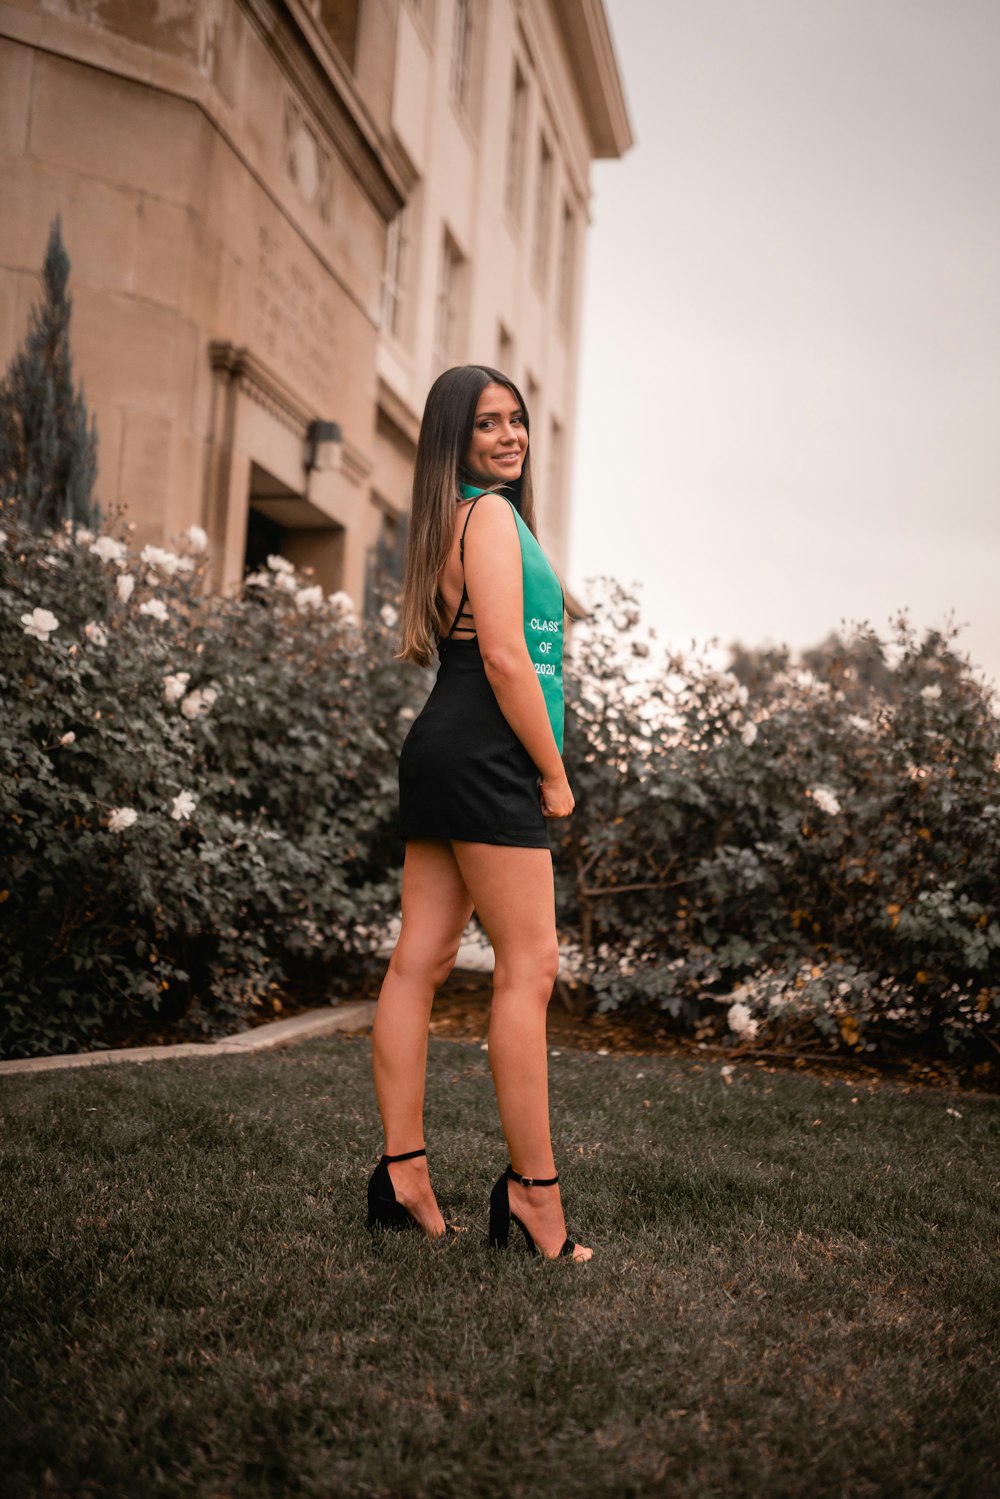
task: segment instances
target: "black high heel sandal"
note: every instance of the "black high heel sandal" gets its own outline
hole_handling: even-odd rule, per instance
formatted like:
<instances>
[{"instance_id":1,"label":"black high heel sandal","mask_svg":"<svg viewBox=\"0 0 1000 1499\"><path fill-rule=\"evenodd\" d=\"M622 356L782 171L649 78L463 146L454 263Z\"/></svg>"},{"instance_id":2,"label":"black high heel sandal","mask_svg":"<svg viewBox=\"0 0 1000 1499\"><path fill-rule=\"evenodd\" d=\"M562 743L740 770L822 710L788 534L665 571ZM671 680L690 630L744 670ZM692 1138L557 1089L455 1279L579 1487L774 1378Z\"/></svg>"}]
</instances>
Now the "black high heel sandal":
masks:
<instances>
[{"instance_id":1,"label":"black high heel sandal","mask_svg":"<svg viewBox=\"0 0 1000 1499\"><path fill-rule=\"evenodd\" d=\"M368 1209L367 1226L370 1232L376 1229L392 1231L404 1231L417 1228L426 1233L423 1226L404 1205L398 1202L388 1168L390 1163L426 1156L426 1148L395 1155L382 1155L368 1183ZM460 1232L458 1226L446 1222L444 1238Z\"/></svg>"},{"instance_id":2,"label":"black high heel sandal","mask_svg":"<svg viewBox=\"0 0 1000 1499\"><path fill-rule=\"evenodd\" d=\"M523 1222L510 1208L509 1193L509 1181L513 1180L524 1186L550 1187L558 1183L558 1174L550 1179L527 1178L520 1175L509 1165L492 1190L490 1201L489 1234L490 1247L507 1248L511 1219L520 1228L531 1255L539 1255L539 1249ZM578 1245L567 1236L557 1257L571 1257Z\"/></svg>"}]
</instances>

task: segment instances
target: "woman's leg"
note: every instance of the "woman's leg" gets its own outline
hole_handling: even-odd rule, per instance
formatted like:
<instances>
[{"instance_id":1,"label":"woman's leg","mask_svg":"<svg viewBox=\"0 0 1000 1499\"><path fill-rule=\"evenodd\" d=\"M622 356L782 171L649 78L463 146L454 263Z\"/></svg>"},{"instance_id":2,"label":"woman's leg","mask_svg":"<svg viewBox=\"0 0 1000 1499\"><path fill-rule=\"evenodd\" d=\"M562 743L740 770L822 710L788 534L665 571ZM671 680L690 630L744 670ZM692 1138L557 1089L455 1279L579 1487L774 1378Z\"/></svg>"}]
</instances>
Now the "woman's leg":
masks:
<instances>
[{"instance_id":1,"label":"woman's leg","mask_svg":"<svg viewBox=\"0 0 1000 1499\"><path fill-rule=\"evenodd\" d=\"M410 840L405 847L402 892L402 926L378 999L372 1038L373 1064L376 1093L385 1133L385 1154L401 1154L424 1145L423 1112L429 1024L434 993L451 971L463 932L472 913L472 901L450 846L445 840ZM431 1188L426 1157L390 1164L389 1172L397 1198L432 1235L444 1232L444 1223Z\"/></svg>"},{"instance_id":2,"label":"woman's leg","mask_svg":"<svg viewBox=\"0 0 1000 1499\"><path fill-rule=\"evenodd\" d=\"M494 948L496 958L489 1038L489 1055L502 1125L514 1168L519 1174L544 1179L555 1175L549 1125L546 1025L546 1012L558 968L552 864L549 850L451 841L464 884ZM511 1205L543 1252L557 1255L566 1235L559 1188L529 1188L509 1183ZM591 1250L578 1247L577 1258L590 1258Z\"/></svg>"}]
</instances>

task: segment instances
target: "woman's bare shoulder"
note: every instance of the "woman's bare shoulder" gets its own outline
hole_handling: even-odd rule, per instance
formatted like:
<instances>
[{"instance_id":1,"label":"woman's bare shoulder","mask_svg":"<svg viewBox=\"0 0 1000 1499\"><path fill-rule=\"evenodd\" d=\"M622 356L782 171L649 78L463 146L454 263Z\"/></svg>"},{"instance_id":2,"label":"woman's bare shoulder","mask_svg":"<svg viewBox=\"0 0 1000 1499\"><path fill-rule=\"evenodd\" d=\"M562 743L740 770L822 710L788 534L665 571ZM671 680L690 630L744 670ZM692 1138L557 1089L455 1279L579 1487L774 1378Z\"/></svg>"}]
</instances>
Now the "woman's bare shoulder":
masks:
<instances>
[{"instance_id":1,"label":"woman's bare shoulder","mask_svg":"<svg viewBox=\"0 0 1000 1499\"><path fill-rule=\"evenodd\" d=\"M489 532L492 537L507 532L514 535L516 526L512 502L499 492L491 491L483 494L476 499L469 517L469 526L466 534L467 540L474 530Z\"/></svg>"}]
</instances>

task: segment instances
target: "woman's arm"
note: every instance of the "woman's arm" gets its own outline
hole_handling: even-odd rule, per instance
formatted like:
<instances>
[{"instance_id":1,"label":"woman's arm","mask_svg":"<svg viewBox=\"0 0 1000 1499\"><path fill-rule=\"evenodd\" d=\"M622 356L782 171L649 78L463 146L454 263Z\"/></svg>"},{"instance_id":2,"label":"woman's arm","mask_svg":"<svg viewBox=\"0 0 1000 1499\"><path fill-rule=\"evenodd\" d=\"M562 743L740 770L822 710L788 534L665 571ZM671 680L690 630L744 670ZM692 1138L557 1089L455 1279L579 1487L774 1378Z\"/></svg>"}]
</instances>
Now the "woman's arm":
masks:
<instances>
[{"instance_id":1,"label":"woman's arm","mask_svg":"<svg viewBox=\"0 0 1000 1499\"><path fill-rule=\"evenodd\" d=\"M567 816L574 804L543 696L524 638L522 558L517 524L508 501L501 496L485 494L477 502L465 536L464 556L465 580L485 671L502 713L543 777L542 796L544 809L550 816Z\"/></svg>"}]
</instances>

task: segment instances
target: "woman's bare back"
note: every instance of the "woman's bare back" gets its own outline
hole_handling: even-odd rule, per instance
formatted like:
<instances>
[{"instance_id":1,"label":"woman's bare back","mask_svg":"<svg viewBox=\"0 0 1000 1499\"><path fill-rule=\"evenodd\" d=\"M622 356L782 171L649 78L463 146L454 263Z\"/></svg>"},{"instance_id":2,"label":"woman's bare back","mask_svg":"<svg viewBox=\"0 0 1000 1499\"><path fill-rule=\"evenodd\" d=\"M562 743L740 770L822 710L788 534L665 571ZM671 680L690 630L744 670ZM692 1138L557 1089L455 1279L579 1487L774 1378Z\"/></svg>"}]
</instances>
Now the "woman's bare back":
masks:
<instances>
[{"instance_id":1,"label":"woman's bare back","mask_svg":"<svg viewBox=\"0 0 1000 1499\"><path fill-rule=\"evenodd\" d=\"M463 563L461 556L461 539L470 508L473 503L472 499L458 502L456 508L454 529L448 557L439 577L439 592L443 601L443 616L445 632L450 627L460 606L463 612L454 629L454 634L460 638L471 638L475 633L475 626L468 597L462 598L465 584Z\"/></svg>"}]
</instances>

